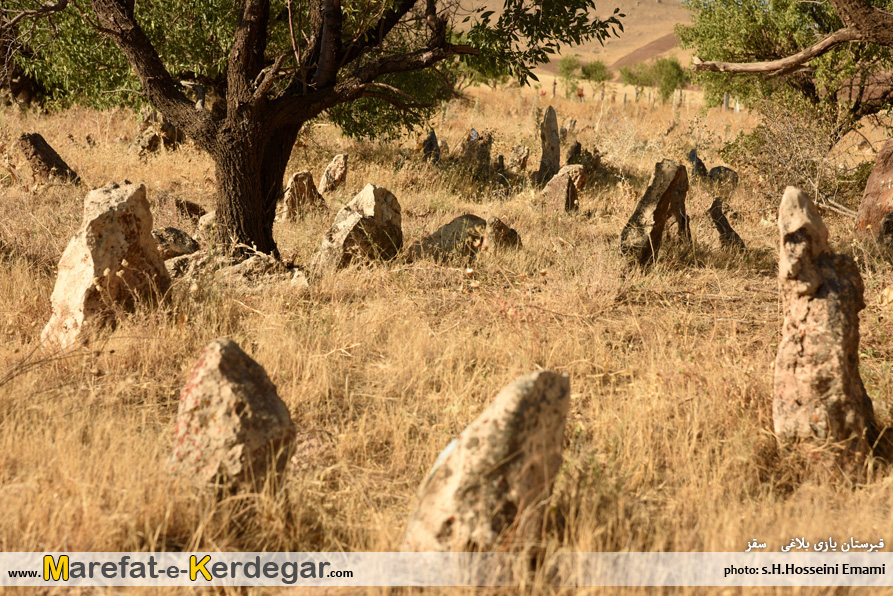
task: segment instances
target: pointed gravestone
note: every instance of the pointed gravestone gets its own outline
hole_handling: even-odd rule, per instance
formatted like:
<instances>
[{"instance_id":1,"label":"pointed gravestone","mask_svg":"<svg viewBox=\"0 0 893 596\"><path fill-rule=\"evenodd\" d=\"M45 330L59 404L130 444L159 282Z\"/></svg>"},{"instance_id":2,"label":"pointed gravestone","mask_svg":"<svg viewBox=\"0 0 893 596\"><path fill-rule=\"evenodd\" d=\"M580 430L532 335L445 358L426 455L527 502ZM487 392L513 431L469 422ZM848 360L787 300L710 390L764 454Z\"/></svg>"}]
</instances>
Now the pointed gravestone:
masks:
<instances>
[{"instance_id":1,"label":"pointed gravestone","mask_svg":"<svg viewBox=\"0 0 893 596\"><path fill-rule=\"evenodd\" d=\"M553 178L560 171L560 140L556 113L553 107L549 106L544 114L542 123L540 125L540 136L542 153L541 156L540 166L535 179L538 184L543 185Z\"/></svg>"},{"instance_id":2,"label":"pointed gravestone","mask_svg":"<svg viewBox=\"0 0 893 596\"><path fill-rule=\"evenodd\" d=\"M780 236L779 281L785 317L774 370L773 418L775 434L782 444L800 444L812 459L843 466L858 465L870 451L877 435L872 403L866 392L859 374L859 311L864 308L863 283L857 266L851 257L833 253L828 244L828 231L811 199L799 189L787 187L779 209L778 222Z\"/></svg>"},{"instance_id":3,"label":"pointed gravestone","mask_svg":"<svg viewBox=\"0 0 893 596\"><path fill-rule=\"evenodd\" d=\"M545 507L554 479L562 464L562 445L570 396L569 377L550 371L542 371L520 377L500 392L489 406L441 454L419 489L417 506L407 525L401 547L402 551L497 551L512 541L520 546L539 540Z\"/></svg>"},{"instance_id":4,"label":"pointed gravestone","mask_svg":"<svg viewBox=\"0 0 893 596\"><path fill-rule=\"evenodd\" d=\"M216 340L207 346L190 372L181 394L171 462L172 471L194 478L199 483L215 483L233 491L241 489L260 490L270 474L281 474L285 469L295 435L295 429L288 411L264 369L246 354L235 342L225 338Z\"/></svg>"},{"instance_id":5,"label":"pointed gravestone","mask_svg":"<svg viewBox=\"0 0 893 596\"><path fill-rule=\"evenodd\" d=\"M655 165L655 169L648 186L633 214L621 233L621 252L629 256L642 265L652 262L656 258L661 245L664 230L668 220L672 217L677 223L680 236L690 240L689 220L685 210L685 200L688 189L688 179L685 167L671 160L663 160Z\"/></svg>"},{"instance_id":6,"label":"pointed gravestone","mask_svg":"<svg viewBox=\"0 0 893 596\"><path fill-rule=\"evenodd\" d=\"M326 168L321 178L319 186L319 191L324 193L334 191L343 184L346 178L347 170L347 154L337 154Z\"/></svg>"},{"instance_id":7,"label":"pointed gravestone","mask_svg":"<svg viewBox=\"0 0 893 596\"><path fill-rule=\"evenodd\" d=\"M282 221L294 221L312 211L324 211L327 203L317 189L310 172L305 170L294 174L289 180L278 209L277 218Z\"/></svg>"},{"instance_id":8,"label":"pointed gravestone","mask_svg":"<svg viewBox=\"0 0 893 596\"><path fill-rule=\"evenodd\" d=\"M744 242L732 227L723 211L723 204L721 198L715 198L707 212L719 234L720 243L723 248L729 248L743 250L745 246Z\"/></svg>"},{"instance_id":9,"label":"pointed gravestone","mask_svg":"<svg viewBox=\"0 0 893 596\"><path fill-rule=\"evenodd\" d=\"M80 184L80 178L39 133L25 133L20 136L18 143L30 165L36 178L41 178L45 180L58 179L71 182L77 185Z\"/></svg>"}]
</instances>

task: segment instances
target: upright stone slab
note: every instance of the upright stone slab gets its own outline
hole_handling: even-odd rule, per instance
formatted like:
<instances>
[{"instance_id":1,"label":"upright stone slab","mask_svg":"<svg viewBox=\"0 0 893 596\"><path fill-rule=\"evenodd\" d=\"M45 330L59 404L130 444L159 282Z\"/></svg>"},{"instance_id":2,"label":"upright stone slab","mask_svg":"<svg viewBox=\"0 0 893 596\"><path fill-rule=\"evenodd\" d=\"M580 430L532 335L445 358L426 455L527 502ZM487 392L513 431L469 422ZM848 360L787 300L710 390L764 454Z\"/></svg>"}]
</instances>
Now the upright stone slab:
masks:
<instances>
[{"instance_id":1,"label":"upright stone slab","mask_svg":"<svg viewBox=\"0 0 893 596\"><path fill-rule=\"evenodd\" d=\"M588 180L589 172L583 165L577 164L571 164L563 167L555 177L560 177L566 175L570 177L573 183L575 188L578 193L584 189Z\"/></svg>"},{"instance_id":2,"label":"upright stone slab","mask_svg":"<svg viewBox=\"0 0 893 596\"><path fill-rule=\"evenodd\" d=\"M35 178L40 178L45 180L58 179L71 182L77 185L80 184L80 178L39 133L23 133L18 140L19 145L30 165Z\"/></svg>"},{"instance_id":3,"label":"upright stone slab","mask_svg":"<svg viewBox=\"0 0 893 596\"><path fill-rule=\"evenodd\" d=\"M879 235L884 217L893 214L893 138L885 143L878 154L864 191L857 218L856 231L874 238Z\"/></svg>"},{"instance_id":4,"label":"upright stone slab","mask_svg":"<svg viewBox=\"0 0 893 596\"><path fill-rule=\"evenodd\" d=\"M541 185L552 179L560 170L560 140L556 113L553 107L549 106L544 114L543 120L540 126L540 136L542 152L540 166L536 176L536 182Z\"/></svg>"},{"instance_id":5,"label":"upright stone slab","mask_svg":"<svg viewBox=\"0 0 893 596\"><path fill-rule=\"evenodd\" d=\"M402 551L497 551L510 544L523 545L539 541L546 499L562 463L561 451L570 395L569 377L550 371L542 371L520 377L501 391L490 405L441 453L419 490L417 506L407 525L401 547Z\"/></svg>"},{"instance_id":6,"label":"upright stone slab","mask_svg":"<svg viewBox=\"0 0 893 596\"><path fill-rule=\"evenodd\" d=\"M425 140L423 141L422 146L423 157L426 161L430 161L433 163L438 163L440 159L440 147L435 132L430 130Z\"/></svg>"},{"instance_id":7,"label":"upright stone slab","mask_svg":"<svg viewBox=\"0 0 893 596\"><path fill-rule=\"evenodd\" d=\"M739 179L738 174L733 170L724 166L717 166L709 170L708 178L713 185L718 185L725 188L729 192L738 186Z\"/></svg>"},{"instance_id":8,"label":"upright stone slab","mask_svg":"<svg viewBox=\"0 0 893 596\"><path fill-rule=\"evenodd\" d=\"M785 318L774 369L773 417L775 434L783 444L799 444L811 458L839 465L858 464L870 451L877 434L872 404L864 388L859 372L859 311L864 308L863 283L857 266L849 256L833 254L828 244L828 231L811 199L799 189L787 187L779 208L778 223L780 235L779 280Z\"/></svg>"},{"instance_id":9,"label":"upright stone slab","mask_svg":"<svg viewBox=\"0 0 893 596\"><path fill-rule=\"evenodd\" d=\"M343 184L346 178L347 170L347 154L337 154L326 168L321 178L319 186L319 191L323 193L334 191Z\"/></svg>"},{"instance_id":10,"label":"upright stone slab","mask_svg":"<svg viewBox=\"0 0 893 596\"><path fill-rule=\"evenodd\" d=\"M741 250L745 248L744 242L732 227L723 211L723 204L721 198L715 198L708 210L708 214L719 234L720 243L723 248L729 248Z\"/></svg>"},{"instance_id":11,"label":"upright stone slab","mask_svg":"<svg viewBox=\"0 0 893 596\"><path fill-rule=\"evenodd\" d=\"M56 284L51 298L53 313L41 336L42 341L49 345L64 348L76 343L87 330L111 321L118 310L132 310L136 303L150 301L169 290L170 279L152 233L152 218L144 185L127 184L123 186L114 185L90 192L85 199L83 224L63 253L59 264Z\"/></svg>"},{"instance_id":12,"label":"upright stone slab","mask_svg":"<svg viewBox=\"0 0 893 596\"><path fill-rule=\"evenodd\" d=\"M260 490L270 474L280 474L285 470L295 436L295 429L287 408L263 368L232 341L224 338L215 340L208 345L191 370L187 381L181 392L171 463L172 470L203 483L213 482L229 490Z\"/></svg>"},{"instance_id":13,"label":"upright stone slab","mask_svg":"<svg viewBox=\"0 0 893 596\"><path fill-rule=\"evenodd\" d=\"M402 247L403 243L401 208L395 196L384 188L368 184L352 201L339 211L331 228L324 236L321 247L312 260L311 269L315 275L321 274L328 270L342 268L355 261L387 260L393 258Z\"/></svg>"},{"instance_id":14,"label":"upright stone slab","mask_svg":"<svg viewBox=\"0 0 893 596\"><path fill-rule=\"evenodd\" d=\"M688 189L688 177L685 167L671 160L663 160L655 165L655 169L648 186L631 217L621 233L621 252L643 265L652 262L657 256L661 245L664 229L669 218L672 217L678 225L679 236L690 240L689 220L685 210L685 200Z\"/></svg>"},{"instance_id":15,"label":"upright stone slab","mask_svg":"<svg viewBox=\"0 0 893 596\"><path fill-rule=\"evenodd\" d=\"M317 211L322 211L326 209L326 201L318 191L309 171L304 170L293 174L288 182L282 199L277 210L277 218L281 221L294 221L310 212Z\"/></svg>"},{"instance_id":16,"label":"upright stone slab","mask_svg":"<svg viewBox=\"0 0 893 596\"><path fill-rule=\"evenodd\" d=\"M548 183L543 190L541 194L546 204L547 210L551 212L576 212L579 208L579 203L577 189L570 171L563 171L555 175Z\"/></svg>"},{"instance_id":17,"label":"upright stone slab","mask_svg":"<svg viewBox=\"0 0 893 596\"><path fill-rule=\"evenodd\" d=\"M696 179L699 178L708 178L708 171L704 163L698 155L696 149L691 149L688 155L688 159L692 168L692 178Z\"/></svg>"}]
</instances>

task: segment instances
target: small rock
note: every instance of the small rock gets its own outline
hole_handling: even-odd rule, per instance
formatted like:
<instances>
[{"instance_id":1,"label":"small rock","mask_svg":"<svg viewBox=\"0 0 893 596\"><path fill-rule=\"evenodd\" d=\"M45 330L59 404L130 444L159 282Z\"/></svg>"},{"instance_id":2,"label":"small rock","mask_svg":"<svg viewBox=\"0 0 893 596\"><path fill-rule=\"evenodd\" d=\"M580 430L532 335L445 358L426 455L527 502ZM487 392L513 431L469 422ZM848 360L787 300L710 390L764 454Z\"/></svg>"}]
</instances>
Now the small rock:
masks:
<instances>
[{"instance_id":1,"label":"small rock","mask_svg":"<svg viewBox=\"0 0 893 596\"><path fill-rule=\"evenodd\" d=\"M445 258L449 256L468 257L473 257L482 249L487 223L483 218L470 214L466 214L455 218L428 236L414 243L409 247L408 252L410 259L432 256L439 258Z\"/></svg>"},{"instance_id":2,"label":"small rock","mask_svg":"<svg viewBox=\"0 0 893 596\"><path fill-rule=\"evenodd\" d=\"M449 146L446 140L440 140L439 145L440 155L443 160L448 157L450 153Z\"/></svg>"},{"instance_id":3,"label":"small rock","mask_svg":"<svg viewBox=\"0 0 893 596\"><path fill-rule=\"evenodd\" d=\"M733 170L724 166L718 166L711 169L708 174L709 180L714 184L724 186L730 191L737 187L739 178L737 173Z\"/></svg>"},{"instance_id":4,"label":"small rock","mask_svg":"<svg viewBox=\"0 0 893 596\"><path fill-rule=\"evenodd\" d=\"M554 480L562 464L562 445L570 397L569 377L550 371L542 371L520 377L500 392L489 406L440 454L419 490L417 506L408 523L401 545L401 551L464 551L487 552L500 551L510 543L521 545L540 542L543 517Z\"/></svg>"},{"instance_id":5,"label":"small rock","mask_svg":"<svg viewBox=\"0 0 893 596\"><path fill-rule=\"evenodd\" d=\"M517 173L526 171L530 153L530 149L523 145L515 145L512 149L508 164L509 168Z\"/></svg>"},{"instance_id":6,"label":"small rock","mask_svg":"<svg viewBox=\"0 0 893 596\"><path fill-rule=\"evenodd\" d=\"M721 246L724 248L731 248L741 250L745 249L745 244L738 234L734 230L723 212L723 206L721 198L715 198L708 210L709 215L719 233Z\"/></svg>"},{"instance_id":7,"label":"small rock","mask_svg":"<svg viewBox=\"0 0 893 596\"><path fill-rule=\"evenodd\" d=\"M334 191L343 184L346 178L347 170L347 154L337 154L326 168L321 178L319 186L319 191L323 193Z\"/></svg>"},{"instance_id":8,"label":"small rock","mask_svg":"<svg viewBox=\"0 0 893 596\"><path fill-rule=\"evenodd\" d=\"M507 225L495 216L490 216L487 221L482 251L496 251L503 248L522 248L521 238L518 232Z\"/></svg>"},{"instance_id":9,"label":"small rock","mask_svg":"<svg viewBox=\"0 0 893 596\"><path fill-rule=\"evenodd\" d=\"M542 151L540 166L535 179L536 183L542 185L553 179L560 169L560 140L556 113L553 107L549 106L545 112L540 128L540 135Z\"/></svg>"},{"instance_id":10,"label":"small rock","mask_svg":"<svg viewBox=\"0 0 893 596\"><path fill-rule=\"evenodd\" d=\"M235 343L228 339L217 339L207 347L191 370L187 381L181 392L171 463L172 470L203 483L213 482L229 491L249 490L260 491L268 478L277 482L289 459L295 432L287 407L279 397L275 387L262 367L252 359Z\"/></svg>"},{"instance_id":11,"label":"small rock","mask_svg":"<svg viewBox=\"0 0 893 596\"><path fill-rule=\"evenodd\" d=\"M545 199L548 210L552 212L573 212L579 210L579 203L577 190L572 176L569 170L562 173L560 172L551 179L542 191L541 196Z\"/></svg>"},{"instance_id":12,"label":"small rock","mask_svg":"<svg viewBox=\"0 0 893 596\"><path fill-rule=\"evenodd\" d=\"M774 370L773 420L776 437L784 445L798 444L813 459L846 469L858 468L870 452L878 434L872 404L865 390L859 372L859 313L865 306L863 298L864 286L857 266L851 257L833 253L828 244L828 231L811 199L799 189L788 186L779 208L778 223L780 235L779 280L785 317Z\"/></svg>"},{"instance_id":13,"label":"small rock","mask_svg":"<svg viewBox=\"0 0 893 596\"><path fill-rule=\"evenodd\" d=\"M284 221L296 221L298 217L303 217L311 211L325 211L327 207L324 197L319 193L313 180L312 175L309 171L304 170L296 173L290 178L286 187L283 198L279 204L277 219Z\"/></svg>"},{"instance_id":14,"label":"small rock","mask_svg":"<svg viewBox=\"0 0 893 596\"><path fill-rule=\"evenodd\" d=\"M200 246L190 235L183 231L172 227L165 227L167 228L153 230L151 235L155 238L160 256L165 261L172 258L191 254L199 250Z\"/></svg>"},{"instance_id":15,"label":"small rock","mask_svg":"<svg viewBox=\"0 0 893 596\"><path fill-rule=\"evenodd\" d=\"M649 263L656 259L661 244L665 226L670 216L676 221L680 237L690 241L689 219L686 214L685 201L689 185L686 169L681 165L671 160L663 160L655 165L655 169L644 194L621 234L621 252L632 257L641 265Z\"/></svg>"},{"instance_id":16,"label":"small rock","mask_svg":"<svg viewBox=\"0 0 893 596\"><path fill-rule=\"evenodd\" d=\"M216 210L212 210L199 218L198 225L199 229L208 234L212 228L216 225Z\"/></svg>"},{"instance_id":17,"label":"small rock","mask_svg":"<svg viewBox=\"0 0 893 596\"><path fill-rule=\"evenodd\" d=\"M884 216L881 221L879 228L879 231L877 239L879 245L889 251L893 251L893 213Z\"/></svg>"},{"instance_id":18,"label":"small rock","mask_svg":"<svg viewBox=\"0 0 893 596\"><path fill-rule=\"evenodd\" d=\"M555 177L558 177L566 175L570 177L573 182L574 186L578 193L584 189L588 180L589 172L583 165L577 164L572 164L563 167Z\"/></svg>"},{"instance_id":19,"label":"small rock","mask_svg":"<svg viewBox=\"0 0 893 596\"><path fill-rule=\"evenodd\" d=\"M85 198L83 224L65 250L59 263L57 279L51 299L53 312L50 320L42 332L41 341L64 349L79 341L88 330L112 321L119 310L132 310L138 302L149 302L166 293L170 285L170 279L151 232L152 218L144 186L128 184L92 190Z\"/></svg>"},{"instance_id":20,"label":"small rock","mask_svg":"<svg viewBox=\"0 0 893 596\"><path fill-rule=\"evenodd\" d=\"M396 197L385 188L368 184L352 201L339 211L331 228L325 235L320 249L313 258L310 267L314 274L320 274L327 270L342 268L355 261L388 260L396 256L403 244L401 209Z\"/></svg>"}]
</instances>

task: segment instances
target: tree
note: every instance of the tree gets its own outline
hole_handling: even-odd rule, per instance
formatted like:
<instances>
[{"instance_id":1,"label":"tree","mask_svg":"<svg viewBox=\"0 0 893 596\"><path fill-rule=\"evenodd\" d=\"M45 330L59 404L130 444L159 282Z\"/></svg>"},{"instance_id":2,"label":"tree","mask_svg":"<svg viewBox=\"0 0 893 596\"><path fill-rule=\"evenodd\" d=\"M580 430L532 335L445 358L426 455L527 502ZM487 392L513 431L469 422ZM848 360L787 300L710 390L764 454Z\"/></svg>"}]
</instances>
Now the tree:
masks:
<instances>
[{"instance_id":1,"label":"tree","mask_svg":"<svg viewBox=\"0 0 893 596\"><path fill-rule=\"evenodd\" d=\"M810 110L831 115L837 120L831 131L830 146L849 131L860 119L886 109L893 99L893 88L887 75L893 67L893 55L888 46L893 34L883 30L882 24L891 21L890 15L864 0L832 0L831 4L787 0L685 0L692 12L692 25L676 27L684 48L694 48L701 58L695 58L693 67L710 103L717 106L726 91L754 104L762 104L762 99L774 97L789 104L796 102L799 96L811 105ZM773 73L771 77L731 77L723 73Z\"/></svg>"},{"instance_id":2,"label":"tree","mask_svg":"<svg viewBox=\"0 0 893 596\"><path fill-rule=\"evenodd\" d=\"M581 74L583 79L589 82L592 87L594 93L596 85L602 85L611 79L612 75L603 61L599 60L595 60L583 65L581 68Z\"/></svg>"},{"instance_id":3,"label":"tree","mask_svg":"<svg viewBox=\"0 0 893 596\"><path fill-rule=\"evenodd\" d=\"M688 78L687 74L679 62L675 57L668 58L657 58L651 67L653 85L656 86L661 97L664 102L670 99L676 89L684 88L688 82Z\"/></svg>"},{"instance_id":4,"label":"tree","mask_svg":"<svg viewBox=\"0 0 893 596\"><path fill-rule=\"evenodd\" d=\"M389 126L420 121L438 102L425 100L443 73L436 68L457 57L495 60L523 83L533 77L531 69L556 53L561 44L601 41L621 28L618 11L605 21L590 16L595 0L505 0L498 18L493 11L463 11L458 0L236 0L153 0L136 4L135 0L93 0L89 2L4 0L2 11L20 42L40 49L44 66L28 63L33 73L45 72L58 66L44 57L74 51L93 73L85 80L102 82L98 91L121 90L135 76L142 97L210 154L216 168L218 240L231 244L242 244L267 253L278 254L272 231L276 203L281 195L284 172L295 141L304 123L326 112L350 134L371 135L380 130L379 119ZM186 97L181 80L197 81L216 90L226 107L216 114ZM451 43L451 32L465 15L467 43ZM53 42L66 36L77 42L72 49ZM102 94L109 101L119 101L127 92Z\"/></svg>"},{"instance_id":5,"label":"tree","mask_svg":"<svg viewBox=\"0 0 893 596\"><path fill-rule=\"evenodd\" d=\"M620 73L621 81L626 84L634 87L637 96L645 86L654 86L653 71L644 61L627 66L620 67Z\"/></svg>"},{"instance_id":6,"label":"tree","mask_svg":"<svg viewBox=\"0 0 893 596\"><path fill-rule=\"evenodd\" d=\"M578 57L574 55L566 55L561 58L558 63L558 69L559 77L565 89L566 98L570 96L572 92L576 90L578 80L577 75L577 71L581 68L581 63Z\"/></svg>"}]
</instances>

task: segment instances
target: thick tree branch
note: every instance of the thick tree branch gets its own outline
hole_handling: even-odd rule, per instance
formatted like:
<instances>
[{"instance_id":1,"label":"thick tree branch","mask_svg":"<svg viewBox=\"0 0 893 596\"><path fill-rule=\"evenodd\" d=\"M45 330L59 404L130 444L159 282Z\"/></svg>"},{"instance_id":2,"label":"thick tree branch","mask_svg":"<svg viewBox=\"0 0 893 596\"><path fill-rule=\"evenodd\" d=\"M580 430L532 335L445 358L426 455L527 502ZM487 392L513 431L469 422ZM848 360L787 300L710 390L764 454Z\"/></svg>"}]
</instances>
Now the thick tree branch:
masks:
<instances>
[{"instance_id":1,"label":"thick tree branch","mask_svg":"<svg viewBox=\"0 0 893 596\"><path fill-rule=\"evenodd\" d=\"M864 0L830 0L832 4L846 27L858 31L862 36L864 40L884 46L893 47L893 14L872 6Z\"/></svg>"},{"instance_id":2,"label":"thick tree branch","mask_svg":"<svg viewBox=\"0 0 893 596\"><path fill-rule=\"evenodd\" d=\"M253 98L253 83L264 67L264 55L267 43L267 27L269 18L270 0L243 0L240 18L234 36L234 43L229 55L227 77L228 81L227 98L228 114L233 116L241 104L246 103Z\"/></svg>"},{"instance_id":3,"label":"thick tree branch","mask_svg":"<svg viewBox=\"0 0 893 596\"><path fill-rule=\"evenodd\" d=\"M133 18L133 2L110 0L91 0L92 7L104 32L124 53L143 86L147 99L172 123L201 144L213 133L216 127L209 114L205 111L196 110L193 105L180 90L149 39Z\"/></svg>"},{"instance_id":4,"label":"thick tree branch","mask_svg":"<svg viewBox=\"0 0 893 596\"><path fill-rule=\"evenodd\" d=\"M772 73L776 75L786 74L798 69L804 64L812 59L821 55L842 44L861 41L871 41L864 37L860 31L848 27L834 32L815 44L791 56L771 61L747 63L741 63L710 61L703 61L697 57L693 57L692 69L698 71L710 71L734 73Z\"/></svg>"},{"instance_id":5,"label":"thick tree branch","mask_svg":"<svg viewBox=\"0 0 893 596\"><path fill-rule=\"evenodd\" d=\"M399 0L392 9L383 15L374 25L370 27L352 43L346 49L341 60L341 64L347 64L355 60L370 49L379 46L401 19L411 10L418 0Z\"/></svg>"},{"instance_id":6,"label":"thick tree branch","mask_svg":"<svg viewBox=\"0 0 893 596\"><path fill-rule=\"evenodd\" d=\"M342 39L341 41L343 17L340 0L325 0L322 12L322 26L319 38L319 55L317 69L312 81L318 90L335 84L339 65L339 58L342 48Z\"/></svg>"},{"instance_id":7,"label":"thick tree branch","mask_svg":"<svg viewBox=\"0 0 893 596\"><path fill-rule=\"evenodd\" d=\"M11 30L21 20L27 18L37 18L47 16L62 11L67 7L69 0L61 0L58 2L48 2L39 8L30 10L23 10L2 8L0 11L7 13L17 14L10 19L3 22L3 27L7 27Z\"/></svg>"}]
</instances>

